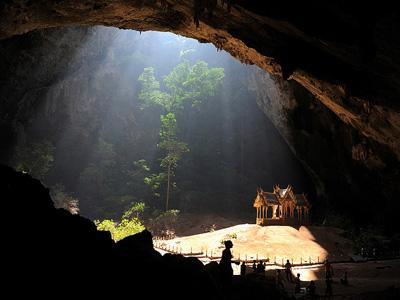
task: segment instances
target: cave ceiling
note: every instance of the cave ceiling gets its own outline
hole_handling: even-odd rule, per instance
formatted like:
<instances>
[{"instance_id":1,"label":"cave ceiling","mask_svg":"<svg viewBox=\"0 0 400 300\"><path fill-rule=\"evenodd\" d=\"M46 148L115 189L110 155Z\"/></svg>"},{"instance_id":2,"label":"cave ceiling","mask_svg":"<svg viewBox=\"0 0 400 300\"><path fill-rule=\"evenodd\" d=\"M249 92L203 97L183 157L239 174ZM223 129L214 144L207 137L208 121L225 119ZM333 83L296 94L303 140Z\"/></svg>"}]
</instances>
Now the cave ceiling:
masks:
<instances>
[{"instance_id":1,"label":"cave ceiling","mask_svg":"<svg viewBox=\"0 0 400 300\"><path fill-rule=\"evenodd\" d=\"M270 73L297 82L309 91L342 121L357 130L366 138L385 146L400 160L400 119L398 98L400 86L400 53L399 16L389 2L381 1L373 5L358 1L335 1L330 3L312 0L307 2L285 1L234 1L230 11L222 1L208 1L102 0L64 0L42 1L13 0L0 3L0 40L37 29L76 25L102 25L142 31L154 30L167 31L209 43L228 52L243 63L256 65ZM199 18L199 27L194 21Z\"/></svg>"}]
</instances>

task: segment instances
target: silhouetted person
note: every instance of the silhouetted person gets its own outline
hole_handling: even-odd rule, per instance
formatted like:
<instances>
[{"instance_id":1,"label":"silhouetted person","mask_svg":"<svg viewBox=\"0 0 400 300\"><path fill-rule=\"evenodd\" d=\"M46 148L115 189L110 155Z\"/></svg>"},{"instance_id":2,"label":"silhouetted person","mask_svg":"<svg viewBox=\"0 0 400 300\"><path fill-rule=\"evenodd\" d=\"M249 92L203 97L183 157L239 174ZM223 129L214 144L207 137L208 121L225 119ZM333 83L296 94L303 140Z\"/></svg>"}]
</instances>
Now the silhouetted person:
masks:
<instances>
[{"instance_id":1,"label":"silhouetted person","mask_svg":"<svg viewBox=\"0 0 400 300\"><path fill-rule=\"evenodd\" d=\"M325 295L326 299L331 299L333 294L332 287L332 279L330 278L326 278L325 282L326 284Z\"/></svg>"},{"instance_id":2,"label":"silhouetted person","mask_svg":"<svg viewBox=\"0 0 400 300\"><path fill-rule=\"evenodd\" d=\"M300 293L301 287L300 275L301 274L297 273L297 277L295 279L295 291L296 295L298 293Z\"/></svg>"},{"instance_id":3,"label":"silhouetted person","mask_svg":"<svg viewBox=\"0 0 400 300\"><path fill-rule=\"evenodd\" d=\"M232 284L233 272L232 265L231 267L233 257L230 250L233 246L233 243L229 240L224 242L225 248L222 253L222 256L219 265L221 274L221 278L222 284L226 286L230 286ZM238 262L235 263L239 264Z\"/></svg>"},{"instance_id":4,"label":"silhouetted person","mask_svg":"<svg viewBox=\"0 0 400 300\"><path fill-rule=\"evenodd\" d=\"M287 281L292 282L292 277L291 270L292 266L290 262L289 261L288 259L285 265L285 269L286 277Z\"/></svg>"},{"instance_id":5,"label":"silhouetted person","mask_svg":"<svg viewBox=\"0 0 400 300\"><path fill-rule=\"evenodd\" d=\"M256 272L257 268L256 263L256 261L253 261L253 265L252 266L253 272Z\"/></svg>"},{"instance_id":6,"label":"silhouetted person","mask_svg":"<svg viewBox=\"0 0 400 300\"><path fill-rule=\"evenodd\" d=\"M244 261L243 261L240 268L240 274L241 276L245 276L246 272L246 265Z\"/></svg>"},{"instance_id":7,"label":"silhouetted person","mask_svg":"<svg viewBox=\"0 0 400 300\"><path fill-rule=\"evenodd\" d=\"M263 274L264 272L264 266L261 260L257 265L256 269L257 273Z\"/></svg>"},{"instance_id":8,"label":"silhouetted person","mask_svg":"<svg viewBox=\"0 0 400 300\"><path fill-rule=\"evenodd\" d=\"M346 285L348 285L347 271L344 272L344 277L340 279L341 283L341 284Z\"/></svg>"},{"instance_id":9,"label":"silhouetted person","mask_svg":"<svg viewBox=\"0 0 400 300\"><path fill-rule=\"evenodd\" d=\"M276 287L279 288L284 289L283 278L282 279L282 274L280 269L279 269L277 270L276 271Z\"/></svg>"},{"instance_id":10,"label":"silhouetted person","mask_svg":"<svg viewBox=\"0 0 400 300\"><path fill-rule=\"evenodd\" d=\"M333 268L331 264L328 259L326 259L324 264L325 270L325 278L332 278L333 274Z\"/></svg>"},{"instance_id":11,"label":"silhouetted person","mask_svg":"<svg viewBox=\"0 0 400 300\"><path fill-rule=\"evenodd\" d=\"M307 291L308 295L310 295L311 300L315 299L316 293L316 286L314 281L310 281L309 285L307 287Z\"/></svg>"}]
</instances>

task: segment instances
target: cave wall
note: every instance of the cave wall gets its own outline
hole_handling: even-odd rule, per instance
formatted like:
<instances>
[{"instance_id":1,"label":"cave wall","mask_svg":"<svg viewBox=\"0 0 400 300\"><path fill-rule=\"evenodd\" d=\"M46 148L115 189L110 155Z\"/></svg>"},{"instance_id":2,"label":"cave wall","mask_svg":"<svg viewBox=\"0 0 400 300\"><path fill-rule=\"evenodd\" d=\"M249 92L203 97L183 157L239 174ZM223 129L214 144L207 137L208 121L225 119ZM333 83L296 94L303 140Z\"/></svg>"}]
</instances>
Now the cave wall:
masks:
<instances>
[{"instance_id":1,"label":"cave wall","mask_svg":"<svg viewBox=\"0 0 400 300\"><path fill-rule=\"evenodd\" d=\"M343 123L341 119L324 105L310 92L293 80L285 81L278 77L272 77L276 85L270 85L271 75L260 72L260 74L254 74L250 80L250 88L256 92L258 105L266 115L273 122L298 158L307 170L315 185L318 200L314 204L315 211L322 212L320 216L314 214L314 219L331 224L351 227L355 224L370 225L382 225L388 232L395 232L398 226L397 213L400 207L395 200L400 190L398 183L400 182L400 163L388 147L365 137L356 129Z\"/></svg>"}]
</instances>

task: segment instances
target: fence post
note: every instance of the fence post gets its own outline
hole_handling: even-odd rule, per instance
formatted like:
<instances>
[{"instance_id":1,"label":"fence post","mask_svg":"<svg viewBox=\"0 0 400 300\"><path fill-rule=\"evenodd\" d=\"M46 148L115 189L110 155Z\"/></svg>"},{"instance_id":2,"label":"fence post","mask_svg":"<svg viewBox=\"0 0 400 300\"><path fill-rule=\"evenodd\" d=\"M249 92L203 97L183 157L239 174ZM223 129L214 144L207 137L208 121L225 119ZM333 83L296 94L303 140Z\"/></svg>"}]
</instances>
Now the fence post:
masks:
<instances>
[{"instance_id":1,"label":"fence post","mask_svg":"<svg viewBox=\"0 0 400 300\"><path fill-rule=\"evenodd\" d=\"M293 266L293 260L294 262L293 258L291 260Z\"/></svg>"},{"instance_id":2,"label":"fence post","mask_svg":"<svg viewBox=\"0 0 400 300\"><path fill-rule=\"evenodd\" d=\"M276 266L276 255L274 258L274 263Z\"/></svg>"},{"instance_id":3,"label":"fence post","mask_svg":"<svg viewBox=\"0 0 400 300\"><path fill-rule=\"evenodd\" d=\"M317 258L317 262L319 265L319 255Z\"/></svg>"},{"instance_id":4,"label":"fence post","mask_svg":"<svg viewBox=\"0 0 400 300\"><path fill-rule=\"evenodd\" d=\"M309 264L313 263L311 261L311 257L309 257Z\"/></svg>"},{"instance_id":5,"label":"fence post","mask_svg":"<svg viewBox=\"0 0 400 300\"><path fill-rule=\"evenodd\" d=\"M302 265L302 257L300 257L300 265Z\"/></svg>"},{"instance_id":6,"label":"fence post","mask_svg":"<svg viewBox=\"0 0 400 300\"><path fill-rule=\"evenodd\" d=\"M190 254L192 254L192 245L191 247Z\"/></svg>"}]
</instances>

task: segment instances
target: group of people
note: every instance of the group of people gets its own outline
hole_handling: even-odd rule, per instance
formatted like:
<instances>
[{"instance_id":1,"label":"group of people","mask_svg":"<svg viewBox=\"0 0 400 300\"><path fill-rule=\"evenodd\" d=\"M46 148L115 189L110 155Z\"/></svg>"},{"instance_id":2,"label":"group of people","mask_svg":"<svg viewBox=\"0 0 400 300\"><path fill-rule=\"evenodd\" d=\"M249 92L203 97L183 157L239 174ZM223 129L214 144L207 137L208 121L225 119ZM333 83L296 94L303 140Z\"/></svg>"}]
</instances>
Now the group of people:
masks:
<instances>
[{"instance_id":1,"label":"group of people","mask_svg":"<svg viewBox=\"0 0 400 300\"><path fill-rule=\"evenodd\" d=\"M232 260L233 256L230 250L233 246L232 241L225 241L225 248L222 253L222 257L220 263L221 278L224 285L230 285L232 282L233 274L232 263L239 265L239 262L233 262ZM333 296L332 285L333 280L332 278L334 273L332 265L327 258L324 263L325 281L326 284L325 295L329 300ZM301 293L301 287L300 272L293 280L292 271L292 265L288 259L284 267L285 273L286 281L295 284L295 294ZM276 287L285 291L284 280L281 270L277 268L276 273ZM306 288L307 293L311 299L315 299L316 295L316 287L315 283L312 279ZM254 260L253 265L253 271L259 273L264 273L266 265L265 262L261 261L257 264ZM348 285L347 272L344 272L344 277L340 279L341 284ZM243 261L240 268L242 277L246 274L246 265Z\"/></svg>"},{"instance_id":2,"label":"group of people","mask_svg":"<svg viewBox=\"0 0 400 300\"><path fill-rule=\"evenodd\" d=\"M332 278L334 274L333 268L331 262L326 258L324 265L325 282L326 286L325 291L325 296L329 299L333 297L333 293L332 286L333 280ZM295 282L295 288L294 292L296 294L301 292L301 283L300 276L299 272L293 281L292 272L292 265L288 259L285 265L285 273L286 281L291 283ZM315 283L312 279L306 288L307 293L311 299L315 299L316 295L316 287ZM276 286L279 288L284 289L283 277L280 269L276 270ZM347 271L345 271L344 276L340 279L340 283L344 285L348 285L348 278Z\"/></svg>"}]
</instances>

